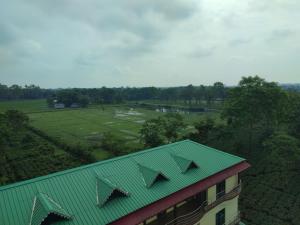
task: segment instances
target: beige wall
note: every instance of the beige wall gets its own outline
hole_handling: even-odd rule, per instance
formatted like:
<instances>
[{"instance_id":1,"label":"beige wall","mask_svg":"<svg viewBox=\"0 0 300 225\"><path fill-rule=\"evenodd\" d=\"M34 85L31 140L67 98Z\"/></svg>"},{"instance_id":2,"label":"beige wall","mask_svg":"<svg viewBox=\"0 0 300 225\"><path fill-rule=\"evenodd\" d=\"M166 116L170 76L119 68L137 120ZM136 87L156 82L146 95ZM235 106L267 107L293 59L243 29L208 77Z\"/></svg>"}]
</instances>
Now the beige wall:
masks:
<instances>
[{"instance_id":1,"label":"beige wall","mask_svg":"<svg viewBox=\"0 0 300 225\"><path fill-rule=\"evenodd\" d=\"M208 204L209 204L215 201L216 199L216 185L213 186L209 188L208 187L207 194L207 200Z\"/></svg>"},{"instance_id":2,"label":"beige wall","mask_svg":"<svg viewBox=\"0 0 300 225\"><path fill-rule=\"evenodd\" d=\"M220 204L205 214L200 221L194 225L200 225L198 224L205 225L215 225L216 215L219 211L225 208L225 223L228 224L233 220L238 213L238 196L234 198L234 199L226 201Z\"/></svg>"},{"instance_id":3,"label":"beige wall","mask_svg":"<svg viewBox=\"0 0 300 225\"><path fill-rule=\"evenodd\" d=\"M226 201L220 204L205 214L199 222L194 225L199 225L197 224L205 225L215 225L215 218L217 213L221 210L225 208L225 220L226 224L230 223L238 213L238 196L234 198L234 199ZM233 189L238 185L238 175L234 175L226 179L226 193L230 192ZM209 188L208 187L207 196L208 204L210 204L214 201L216 200L216 185L213 186Z\"/></svg>"},{"instance_id":4,"label":"beige wall","mask_svg":"<svg viewBox=\"0 0 300 225\"><path fill-rule=\"evenodd\" d=\"M226 193L230 192L231 190L235 188L238 184L238 175L234 175L226 179Z\"/></svg>"}]
</instances>

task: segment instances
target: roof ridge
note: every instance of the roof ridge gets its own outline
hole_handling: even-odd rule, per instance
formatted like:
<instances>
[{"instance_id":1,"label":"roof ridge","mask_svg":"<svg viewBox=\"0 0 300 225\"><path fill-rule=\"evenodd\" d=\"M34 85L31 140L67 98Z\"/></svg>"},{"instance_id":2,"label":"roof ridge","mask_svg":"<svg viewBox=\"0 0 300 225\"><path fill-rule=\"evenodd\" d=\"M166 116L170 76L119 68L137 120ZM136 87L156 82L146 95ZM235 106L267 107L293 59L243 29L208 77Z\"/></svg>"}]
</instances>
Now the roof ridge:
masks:
<instances>
[{"instance_id":1,"label":"roof ridge","mask_svg":"<svg viewBox=\"0 0 300 225\"><path fill-rule=\"evenodd\" d=\"M177 145L181 143L188 142L192 142L191 140L187 139L185 140L184 140L155 147L131 153L126 155L100 161L94 163L88 164L73 168L65 170L52 173L34 178L31 179L18 182L2 186L0 186L0 192L8 189L16 187L25 185L39 181L45 180L50 178L60 176L62 175L71 173L85 169L90 168L97 165L108 163L114 161L120 160L126 158L132 158L133 156L145 154L149 152L170 146Z\"/></svg>"}]
</instances>

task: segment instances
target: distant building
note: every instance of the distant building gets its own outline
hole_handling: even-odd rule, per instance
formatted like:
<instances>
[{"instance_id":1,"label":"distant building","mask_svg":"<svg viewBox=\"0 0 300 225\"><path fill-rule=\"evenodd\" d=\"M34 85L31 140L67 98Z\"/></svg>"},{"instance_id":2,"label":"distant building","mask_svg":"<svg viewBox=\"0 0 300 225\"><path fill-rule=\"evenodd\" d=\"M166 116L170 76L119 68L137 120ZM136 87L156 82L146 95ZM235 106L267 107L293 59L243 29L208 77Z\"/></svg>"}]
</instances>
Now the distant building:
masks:
<instances>
[{"instance_id":1,"label":"distant building","mask_svg":"<svg viewBox=\"0 0 300 225\"><path fill-rule=\"evenodd\" d=\"M79 108L81 106L77 103L73 103L69 106L72 108Z\"/></svg>"},{"instance_id":2,"label":"distant building","mask_svg":"<svg viewBox=\"0 0 300 225\"><path fill-rule=\"evenodd\" d=\"M115 225L201 225L238 225L242 224L238 208L238 201L241 190L241 183L239 179L239 174L250 166L245 159L187 140L99 162L10 185L0 188L0 225L7 225L102 225L106 224Z\"/></svg>"},{"instance_id":3,"label":"distant building","mask_svg":"<svg viewBox=\"0 0 300 225\"><path fill-rule=\"evenodd\" d=\"M64 109L65 108L65 104L63 103L55 103L54 106L55 109Z\"/></svg>"}]
</instances>

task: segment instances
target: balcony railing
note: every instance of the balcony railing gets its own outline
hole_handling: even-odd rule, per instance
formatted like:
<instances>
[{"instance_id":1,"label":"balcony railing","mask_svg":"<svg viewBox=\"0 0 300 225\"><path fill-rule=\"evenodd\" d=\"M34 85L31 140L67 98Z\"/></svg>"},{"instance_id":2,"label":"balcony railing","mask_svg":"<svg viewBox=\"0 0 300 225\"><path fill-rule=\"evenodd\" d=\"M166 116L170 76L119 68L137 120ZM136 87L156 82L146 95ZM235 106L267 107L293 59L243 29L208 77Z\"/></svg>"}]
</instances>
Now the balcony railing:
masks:
<instances>
[{"instance_id":1,"label":"balcony railing","mask_svg":"<svg viewBox=\"0 0 300 225\"><path fill-rule=\"evenodd\" d=\"M214 201L209 201L211 202L206 201L201 204L201 205L191 212L178 217L167 223L164 225L187 225L194 224L200 221L204 214L211 210L213 208L225 201L232 199L240 194L241 190L241 184L239 183L234 189L229 192L224 194L224 193ZM237 224L240 220L240 218L238 214L231 222L225 225L233 225Z\"/></svg>"}]
</instances>

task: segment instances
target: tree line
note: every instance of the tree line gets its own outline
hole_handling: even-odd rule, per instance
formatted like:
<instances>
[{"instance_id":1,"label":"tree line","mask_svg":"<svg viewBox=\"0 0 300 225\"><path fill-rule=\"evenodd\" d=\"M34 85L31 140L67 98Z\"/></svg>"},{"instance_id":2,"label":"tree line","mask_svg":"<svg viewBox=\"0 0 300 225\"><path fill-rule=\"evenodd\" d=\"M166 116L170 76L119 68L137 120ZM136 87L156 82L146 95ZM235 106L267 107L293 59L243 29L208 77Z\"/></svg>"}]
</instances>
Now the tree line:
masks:
<instances>
[{"instance_id":1,"label":"tree line","mask_svg":"<svg viewBox=\"0 0 300 225\"><path fill-rule=\"evenodd\" d=\"M176 114L168 114L162 117L146 121L141 130L141 137L145 146L153 147L183 138L189 138L204 144L214 145L220 148L243 150L248 153L262 146L263 142L278 135L278 138L288 137L300 139L300 93L295 91L287 91L282 88L275 82L268 82L257 76L254 77L244 77L237 86L227 90L227 95L221 111L221 121L219 122L209 117L195 124L193 132L184 136L180 135L181 131L185 126L180 115ZM172 131L173 135L168 135L168 131Z\"/></svg>"},{"instance_id":2,"label":"tree line","mask_svg":"<svg viewBox=\"0 0 300 225\"><path fill-rule=\"evenodd\" d=\"M216 82L212 85L190 85L178 87L161 88L155 87L143 87L139 88L133 87L107 88L108 87L94 88L76 88L54 89L45 89L35 85L29 85L21 86L16 84L9 86L0 83L0 100L36 99L42 99L47 98L50 105L51 101L56 99L64 102L68 105L70 102L79 101L83 104L91 103L96 104L104 104L121 103L125 101L159 100L160 101L173 102L182 101L187 104L193 104L191 103L199 104L203 101L209 104L212 102L218 100L223 102L228 95L228 92L234 87L227 87L221 82ZM285 84L281 85L285 90L294 91L300 91L300 85L290 85Z\"/></svg>"},{"instance_id":3,"label":"tree line","mask_svg":"<svg viewBox=\"0 0 300 225\"><path fill-rule=\"evenodd\" d=\"M120 103L128 101L156 100L170 102L174 102L181 101L187 104L200 104L202 100L209 104L216 100L223 101L229 88L224 86L222 82L217 82L212 85L207 86L201 85L198 86L190 85L179 87L162 88L152 87L144 87L138 88L132 87L109 88L105 87L97 88L78 88L56 89L44 89L34 85L27 85L23 86L15 85L9 86L0 84L0 100L32 99L41 99L46 98L49 105L53 104L53 100L69 105L73 103L81 103L82 105L86 105L90 103L95 104L107 104Z\"/></svg>"},{"instance_id":4,"label":"tree line","mask_svg":"<svg viewBox=\"0 0 300 225\"><path fill-rule=\"evenodd\" d=\"M14 84L15 85L8 86L0 83L0 100L13 100L32 99L41 99L46 98L52 95L53 91L54 90L48 89L43 89L38 86L34 85L28 85L22 86Z\"/></svg>"}]
</instances>

